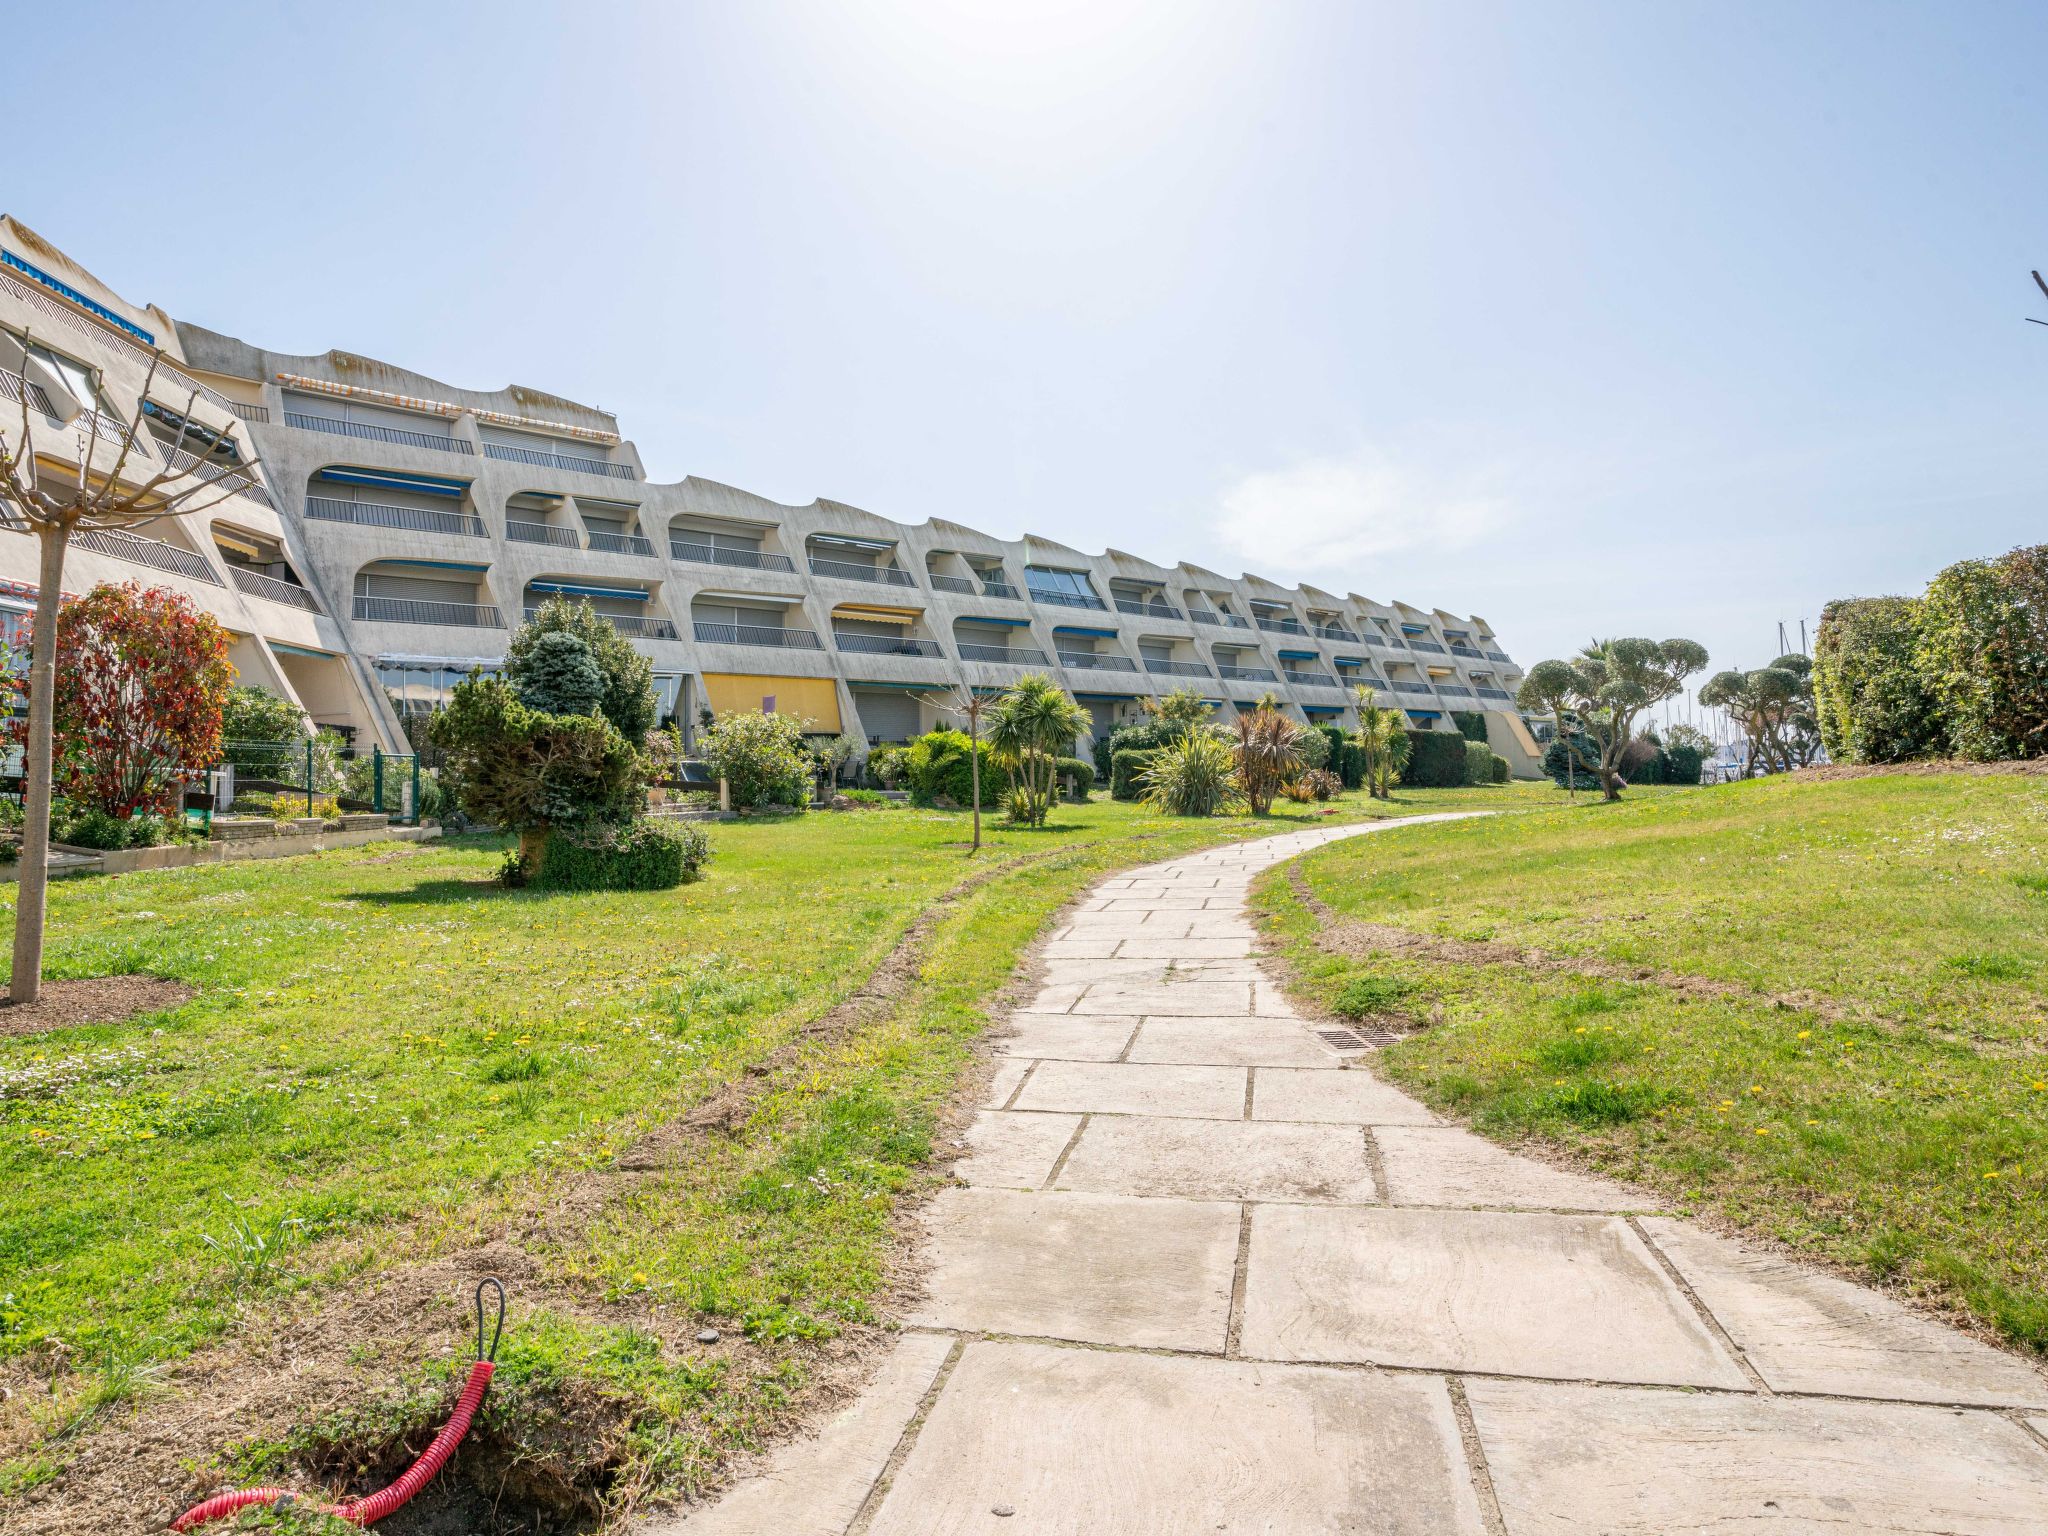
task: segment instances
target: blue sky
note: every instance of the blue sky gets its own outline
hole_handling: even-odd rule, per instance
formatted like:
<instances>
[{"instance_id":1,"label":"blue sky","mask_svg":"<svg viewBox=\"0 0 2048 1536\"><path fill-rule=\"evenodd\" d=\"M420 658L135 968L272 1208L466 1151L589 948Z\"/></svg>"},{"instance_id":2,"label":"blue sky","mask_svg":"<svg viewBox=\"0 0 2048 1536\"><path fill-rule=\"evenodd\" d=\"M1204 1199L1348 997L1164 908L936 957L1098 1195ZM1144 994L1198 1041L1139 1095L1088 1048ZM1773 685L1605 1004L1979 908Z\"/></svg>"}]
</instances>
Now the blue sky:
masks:
<instances>
[{"instance_id":1,"label":"blue sky","mask_svg":"<svg viewBox=\"0 0 2048 1536\"><path fill-rule=\"evenodd\" d=\"M83 0L16 19L12 114L43 152L13 154L3 204L131 297L278 349L364 351L470 387L525 382L618 411L656 478L700 474L794 503L822 495L913 522L931 516L1485 614L1524 664L1604 633L1690 634L1723 666L1768 660L1778 621L1813 617L1830 596L1918 589L1941 564L2048 536L2041 408L2048 339L2027 270L2048 263L2048 6L1984 4L1205 4L1190 0L928 3L230 6L183 12ZM136 89L94 94L92 59L119 57Z\"/></svg>"}]
</instances>

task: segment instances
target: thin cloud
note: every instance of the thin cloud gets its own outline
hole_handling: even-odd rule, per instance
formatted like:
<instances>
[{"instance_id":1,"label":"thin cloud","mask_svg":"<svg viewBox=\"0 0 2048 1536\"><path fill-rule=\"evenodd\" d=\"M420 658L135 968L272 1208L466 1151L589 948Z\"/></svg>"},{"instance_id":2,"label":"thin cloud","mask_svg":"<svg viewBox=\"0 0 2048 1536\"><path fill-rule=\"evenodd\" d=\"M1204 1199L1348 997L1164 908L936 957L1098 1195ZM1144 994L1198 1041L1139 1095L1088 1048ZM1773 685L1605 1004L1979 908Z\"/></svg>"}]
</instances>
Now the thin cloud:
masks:
<instances>
[{"instance_id":1,"label":"thin cloud","mask_svg":"<svg viewBox=\"0 0 2048 1536\"><path fill-rule=\"evenodd\" d=\"M1466 549L1499 532L1514 519L1507 501L1485 493L1465 474L1448 479L1400 462L1381 450L1364 449L1245 476L1222 491L1211 527L1218 540L1234 552L1261 565L1281 569L1345 567L1414 550L1455 551Z\"/></svg>"}]
</instances>

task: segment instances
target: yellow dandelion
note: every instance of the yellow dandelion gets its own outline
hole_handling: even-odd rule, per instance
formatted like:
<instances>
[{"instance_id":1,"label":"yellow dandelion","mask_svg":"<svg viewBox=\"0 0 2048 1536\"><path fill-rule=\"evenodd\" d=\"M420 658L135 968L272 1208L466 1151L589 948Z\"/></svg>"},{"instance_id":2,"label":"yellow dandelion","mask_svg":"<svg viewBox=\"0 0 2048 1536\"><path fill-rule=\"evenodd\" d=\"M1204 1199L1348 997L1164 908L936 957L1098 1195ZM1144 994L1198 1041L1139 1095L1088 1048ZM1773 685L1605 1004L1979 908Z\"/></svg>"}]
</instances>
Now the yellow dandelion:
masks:
<instances>
[{"instance_id":1,"label":"yellow dandelion","mask_svg":"<svg viewBox=\"0 0 2048 1536\"><path fill-rule=\"evenodd\" d=\"M1985 1180L1995 1180L2001 1176L1997 1170L1992 1170L1984 1173L1981 1177Z\"/></svg>"},{"instance_id":2,"label":"yellow dandelion","mask_svg":"<svg viewBox=\"0 0 2048 1536\"><path fill-rule=\"evenodd\" d=\"M1759 1085L1753 1085L1748 1089L1748 1093L1752 1095L1759 1095L1765 1090Z\"/></svg>"},{"instance_id":3,"label":"yellow dandelion","mask_svg":"<svg viewBox=\"0 0 2048 1536\"><path fill-rule=\"evenodd\" d=\"M1821 1122L1816 1119L1808 1119L1805 1123L1809 1126L1818 1126Z\"/></svg>"},{"instance_id":4,"label":"yellow dandelion","mask_svg":"<svg viewBox=\"0 0 2048 1536\"><path fill-rule=\"evenodd\" d=\"M1811 1030L1802 1030L1797 1032L1796 1038L1802 1040L1807 1039L1811 1037Z\"/></svg>"},{"instance_id":5,"label":"yellow dandelion","mask_svg":"<svg viewBox=\"0 0 2048 1536\"><path fill-rule=\"evenodd\" d=\"M1759 1137L1768 1136L1769 1132L1768 1128L1762 1127L1756 1127L1753 1134Z\"/></svg>"}]
</instances>

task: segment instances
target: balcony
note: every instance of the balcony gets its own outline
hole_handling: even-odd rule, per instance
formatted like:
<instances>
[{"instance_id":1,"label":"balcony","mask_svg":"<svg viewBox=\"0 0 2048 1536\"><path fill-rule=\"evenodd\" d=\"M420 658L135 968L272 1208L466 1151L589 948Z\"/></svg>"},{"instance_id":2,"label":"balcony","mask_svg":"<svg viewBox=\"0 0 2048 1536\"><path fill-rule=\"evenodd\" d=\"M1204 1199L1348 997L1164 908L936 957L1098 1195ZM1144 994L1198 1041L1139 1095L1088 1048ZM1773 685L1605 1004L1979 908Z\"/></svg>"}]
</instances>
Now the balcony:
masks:
<instances>
[{"instance_id":1,"label":"balcony","mask_svg":"<svg viewBox=\"0 0 2048 1536\"><path fill-rule=\"evenodd\" d=\"M377 597L358 594L353 599L353 618L365 621L475 628L502 629L504 625L499 609L494 605Z\"/></svg>"},{"instance_id":2,"label":"balcony","mask_svg":"<svg viewBox=\"0 0 2048 1536\"><path fill-rule=\"evenodd\" d=\"M271 417L267 407L259 404L250 404L229 400L226 405L229 411L242 420L258 424L269 424Z\"/></svg>"},{"instance_id":3,"label":"balcony","mask_svg":"<svg viewBox=\"0 0 2048 1536\"><path fill-rule=\"evenodd\" d=\"M654 558L655 550L651 541L642 535L589 530L586 534L588 550L649 558Z\"/></svg>"},{"instance_id":4,"label":"balcony","mask_svg":"<svg viewBox=\"0 0 2048 1536\"><path fill-rule=\"evenodd\" d=\"M809 571L814 575L915 588L916 583L909 573L893 566L885 567L864 565L815 556L808 558Z\"/></svg>"},{"instance_id":5,"label":"balcony","mask_svg":"<svg viewBox=\"0 0 2048 1536\"><path fill-rule=\"evenodd\" d=\"M464 439L308 414L287 410L285 414L286 425L297 429L324 433L362 440L464 455L474 455L474 447Z\"/></svg>"},{"instance_id":6,"label":"balcony","mask_svg":"<svg viewBox=\"0 0 2048 1536\"><path fill-rule=\"evenodd\" d=\"M676 625L666 617L639 615L621 615L601 613L597 616L602 618L620 634L626 637L653 640L679 640L679 634ZM524 617L529 623L535 619L539 611L536 606L524 609Z\"/></svg>"},{"instance_id":7,"label":"balcony","mask_svg":"<svg viewBox=\"0 0 2048 1536\"><path fill-rule=\"evenodd\" d=\"M631 481L637 477L630 465L491 442L484 442L484 453L489 458Z\"/></svg>"},{"instance_id":8,"label":"balcony","mask_svg":"<svg viewBox=\"0 0 2048 1536\"><path fill-rule=\"evenodd\" d=\"M1243 617L1231 614L1221 614L1214 611L1190 608L1187 616L1195 623L1218 627L1247 629L1251 626Z\"/></svg>"},{"instance_id":9,"label":"balcony","mask_svg":"<svg viewBox=\"0 0 2048 1536\"><path fill-rule=\"evenodd\" d=\"M815 632L754 625L693 621L693 631L695 640L706 643L817 651L824 649Z\"/></svg>"},{"instance_id":10,"label":"balcony","mask_svg":"<svg viewBox=\"0 0 2048 1536\"><path fill-rule=\"evenodd\" d=\"M482 537L487 535L482 519L472 514L377 503L308 496L305 503L307 516L312 519L427 533Z\"/></svg>"},{"instance_id":11,"label":"balcony","mask_svg":"<svg viewBox=\"0 0 2048 1536\"><path fill-rule=\"evenodd\" d=\"M1490 687L1480 687L1475 690L1479 698L1507 702L1511 702L1513 697L1508 691Z\"/></svg>"},{"instance_id":12,"label":"balcony","mask_svg":"<svg viewBox=\"0 0 2048 1536\"><path fill-rule=\"evenodd\" d=\"M243 593L317 614L321 611L311 593L297 584L231 564L228 569L235 587Z\"/></svg>"},{"instance_id":13,"label":"balcony","mask_svg":"<svg viewBox=\"0 0 2048 1536\"><path fill-rule=\"evenodd\" d=\"M1184 617L1180 610L1167 603L1123 598L1117 598L1114 604L1120 613L1182 621Z\"/></svg>"},{"instance_id":14,"label":"balcony","mask_svg":"<svg viewBox=\"0 0 2048 1536\"><path fill-rule=\"evenodd\" d=\"M579 549L583 546L574 530L547 524L507 519L506 536L509 541Z\"/></svg>"},{"instance_id":15,"label":"balcony","mask_svg":"<svg viewBox=\"0 0 2048 1536\"><path fill-rule=\"evenodd\" d=\"M1015 647L959 642L955 647L963 660L1018 666L1042 667L1050 665L1046 652L1031 647Z\"/></svg>"},{"instance_id":16,"label":"balcony","mask_svg":"<svg viewBox=\"0 0 2048 1536\"><path fill-rule=\"evenodd\" d=\"M36 410L54 420L57 414L54 404L41 386L24 380L23 376L0 367L0 399L16 405L22 404L24 385L28 396L28 403Z\"/></svg>"},{"instance_id":17,"label":"balcony","mask_svg":"<svg viewBox=\"0 0 2048 1536\"><path fill-rule=\"evenodd\" d=\"M1291 684L1309 687L1337 689L1343 686L1332 676L1325 673L1288 670L1284 673L1286 680Z\"/></svg>"},{"instance_id":18,"label":"balcony","mask_svg":"<svg viewBox=\"0 0 2048 1536\"><path fill-rule=\"evenodd\" d=\"M1113 654L1059 651L1057 655L1061 666L1071 670L1092 670L1136 673L1137 666L1129 657Z\"/></svg>"},{"instance_id":19,"label":"balcony","mask_svg":"<svg viewBox=\"0 0 2048 1536\"><path fill-rule=\"evenodd\" d=\"M1317 637L1355 643L1358 637L1352 632L1340 625L1311 625L1311 632Z\"/></svg>"},{"instance_id":20,"label":"balcony","mask_svg":"<svg viewBox=\"0 0 2048 1536\"><path fill-rule=\"evenodd\" d=\"M1437 654L1445 654L1445 647L1437 642L1411 637L1406 641L1408 648L1416 651Z\"/></svg>"},{"instance_id":21,"label":"balcony","mask_svg":"<svg viewBox=\"0 0 2048 1536\"><path fill-rule=\"evenodd\" d=\"M981 585L982 596L1021 601L1021 595L1015 587L1001 580L992 580L984 578Z\"/></svg>"},{"instance_id":22,"label":"balcony","mask_svg":"<svg viewBox=\"0 0 2048 1536\"><path fill-rule=\"evenodd\" d=\"M1266 616L1258 616L1255 621L1258 628L1263 631L1295 635L1305 635L1309 632L1299 621L1292 618L1274 618Z\"/></svg>"},{"instance_id":23,"label":"balcony","mask_svg":"<svg viewBox=\"0 0 2048 1536\"><path fill-rule=\"evenodd\" d=\"M792 559L784 555L747 549L730 549L671 538L669 547L672 558L679 561L780 572L794 572Z\"/></svg>"},{"instance_id":24,"label":"balcony","mask_svg":"<svg viewBox=\"0 0 2048 1536\"><path fill-rule=\"evenodd\" d=\"M1465 644L1453 642L1449 645L1450 654L1473 659L1484 659L1484 652Z\"/></svg>"},{"instance_id":25,"label":"balcony","mask_svg":"<svg viewBox=\"0 0 2048 1536\"><path fill-rule=\"evenodd\" d=\"M875 635L834 633L836 649L846 653L880 655L893 655L934 659L944 659L944 653L936 642L927 639L897 638Z\"/></svg>"},{"instance_id":26,"label":"balcony","mask_svg":"<svg viewBox=\"0 0 2048 1536\"><path fill-rule=\"evenodd\" d=\"M977 595L978 591L974 583L967 579L934 572L928 572L927 580L934 590L971 596Z\"/></svg>"},{"instance_id":27,"label":"balcony","mask_svg":"<svg viewBox=\"0 0 2048 1536\"><path fill-rule=\"evenodd\" d=\"M1364 643L1370 646L1388 649L1406 649L1405 642L1395 637L1373 634L1369 632L1363 636Z\"/></svg>"},{"instance_id":28,"label":"balcony","mask_svg":"<svg viewBox=\"0 0 2048 1536\"><path fill-rule=\"evenodd\" d=\"M1438 692L1445 697L1454 697L1469 698L1473 696L1473 690L1467 686L1452 684L1438 684Z\"/></svg>"},{"instance_id":29,"label":"balcony","mask_svg":"<svg viewBox=\"0 0 2048 1536\"><path fill-rule=\"evenodd\" d=\"M1200 663L1157 658L1146 658L1144 664L1147 673L1194 678L1212 678L1214 674L1209 667Z\"/></svg>"},{"instance_id":30,"label":"balcony","mask_svg":"<svg viewBox=\"0 0 2048 1536\"><path fill-rule=\"evenodd\" d=\"M1223 664L1219 663L1216 670L1219 677L1226 681L1261 682L1278 682L1278 677L1274 671L1260 667L1243 667Z\"/></svg>"},{"instance_id":31,"label":"balcony","mask_svg":"<svg viewBox=\"0 0 2048 1536\"><path fill-rule=\"evenodd\" d=\"M1426 683L1403 680L1392 680L1387 686L1396 693L1433 696L1434 690Z\"/></svg>"},{"instance_id":32,"label":"balcony","mask_svg":"<svg viewBox=\"0 0 2048 1536\"><path fill-rule=\"evenodd\" d=\"M1092 610L1107 611L1107 604L1101 599L1091 594L1071 593L1052 589L1033 587L1030 592L1032 601L1049 605Z\"/></svg>"},{"instance_id":33,"label":"balcony","mask_svg":"<svg viewBox=\"0 0 2048 1536\"><path fill-rule=\"evenodd\" d=\"M79 529L72 534L69 542L74 547L217 586L224 584L202 556L161 541L115 529Z\"/></svg>"},{"instance_id":34,"label":"balcony","mask_svg":"<svg viewBox=\"0 0 2048 1536\"><path fill-rule=\"evenodd\" d=\"M215 492L241 495L267 508L275 509L275 502L265 488L247 473L221 472L232 468L206 459L167 443L159 443L158 447L166 461L174 472L203 480Z\"/></svg>"},{"instance_id":35,"label":"balcony","mask_svg":"<svg viewBox=\"0 0 2048 1536\"><path fill-rule=\"evenodd\" d=\"M1488 650L1484 652L1484 659L1498 663L1511 664L1511 659L1506 653Z\"/></svg>"}]
</instances>

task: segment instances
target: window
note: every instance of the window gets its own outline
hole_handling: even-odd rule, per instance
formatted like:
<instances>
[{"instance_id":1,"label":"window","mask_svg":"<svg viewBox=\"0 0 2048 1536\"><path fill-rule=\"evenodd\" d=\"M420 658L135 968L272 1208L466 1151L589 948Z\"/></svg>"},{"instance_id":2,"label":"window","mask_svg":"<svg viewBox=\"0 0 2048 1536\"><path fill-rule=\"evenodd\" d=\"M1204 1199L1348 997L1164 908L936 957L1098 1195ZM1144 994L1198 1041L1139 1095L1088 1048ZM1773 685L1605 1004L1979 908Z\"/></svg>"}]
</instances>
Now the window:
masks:
<instances>
[{"instance_id":1,"label":"window","mask_svg":"<svg viewBox=\"0 0 2048 1536\"><path fill-rule=\"evenodd\" d=\"M1085 572L1026 566L1027 583L1033 591L1093 600L1094 594Z\"/></svg>"}]
</instances>

